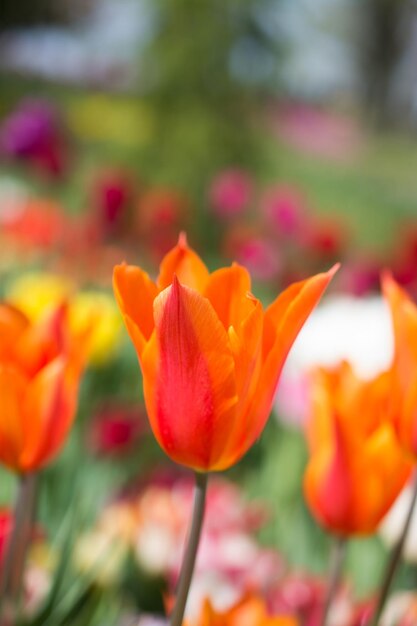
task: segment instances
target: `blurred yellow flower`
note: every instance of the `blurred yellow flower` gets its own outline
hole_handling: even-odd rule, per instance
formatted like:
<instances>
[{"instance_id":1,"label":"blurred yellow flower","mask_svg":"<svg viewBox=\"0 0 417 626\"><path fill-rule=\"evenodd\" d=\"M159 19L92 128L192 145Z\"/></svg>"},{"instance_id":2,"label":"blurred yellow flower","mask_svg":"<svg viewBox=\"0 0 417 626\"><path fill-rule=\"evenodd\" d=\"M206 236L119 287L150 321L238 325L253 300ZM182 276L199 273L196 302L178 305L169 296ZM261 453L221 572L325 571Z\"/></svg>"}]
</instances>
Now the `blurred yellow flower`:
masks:
<instances>
[{"instance_id":1,"label":"blurred yellow flower","mask_svg":"<svg viewBox=\"0 0 417 626\"><path fill-rule=\"evenodd\" d=\"M152 139L154 124L154 116L152 110L143 102L139 102L135 99L95 93L89 95L71 99L67 107L67 120L70 128L74 134L84 140L103 142L113 142L119 145L131 146L146 145Z\"/></svg>"},{"instance_id":2,"label":"blurred yellow flower","mask_svg":"<svg viewBox=\"0 0 417 626\"><path fill-rule=\"evenodd\" d=\"M79 332L85 329L91 323L93 327L91 336L89 360L95 365L103 365L114 357L120 342L122 326L122 322L117 308L112 297L108 294L104 292L94 291L85 291L77 294L72 301L70 308L70 322L75 332Z\"/></svg>"},{"instance_id":3,"label":"blurred yellow flower","mask_svg":"<svg viewBox=\"0 0 417 626\"><path fill-rule=\"evenodd\" d=\"M77 570L82 573L92 577L99 586L106 587L114 585L119 579L123 572L123 567L127 552L126 546L117 538L99 530L94 530L83 535L77 540L74 551L74 563Z\"/></svg>"},{"instance_id":4,"label":"blurred yellow flower","mask_svg":"<svg viewBox=\"0 0 417 626\"><path fill-rule=\"evenodd\" d=\"M56 306L65 299L69 301L69 316L71 329L77 334L84 331L91 325L89 362L95 365L103 365L114 357L119 346L121 336L122 322L113 297L104 292L94 290L77 292L75 285L69 278L60 275L43 272L31 272L20 276L10 283L6 293L7 300L25 313L32 322L39 319L47 308Z\"/></svg>"},{"instance_id":5,"label":"blurred yellow flower","mask_svg":"<svg viewBox=\"0 0 417 626\"><path fill-rule=\"evenodd\" d=\"M58 304L64 300L68 300L75 291L75 286L70 279L60 275L43 272L30 272L19 276L9 284L6 294L6 299L12 304L26 314L31 321L37 321L44 313L47 308L54 308Z\"/></svg>"}]
</instances>

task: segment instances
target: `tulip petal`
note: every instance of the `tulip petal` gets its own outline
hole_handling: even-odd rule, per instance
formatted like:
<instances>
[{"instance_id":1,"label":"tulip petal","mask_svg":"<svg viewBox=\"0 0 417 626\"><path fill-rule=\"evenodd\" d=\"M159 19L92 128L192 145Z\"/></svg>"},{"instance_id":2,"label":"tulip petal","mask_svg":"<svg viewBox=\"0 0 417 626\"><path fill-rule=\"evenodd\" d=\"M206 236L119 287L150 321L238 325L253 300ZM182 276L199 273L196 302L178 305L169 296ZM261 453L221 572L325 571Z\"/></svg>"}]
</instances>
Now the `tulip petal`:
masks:
<instances>
[{"instance_id":1,"label":"tulip petal","mask_svg":"<svg viewBox=\"0 0 417 626\"><path fill-rule=\"evenodd\" d=\"M123 315L126 326L140 358L147 340L150 338L154 326L153 315L153 302L159 290L150 278L148 274L137 267L124 264L115 267L113 277L113 284L115 296Z\"/></svg>"},{"instance_id":2,"label":"tulip petal","mask_svg":"<svg viewBox=\"0 0 417 626\"><path fill-rule=\"evenodd\" d=\"M395 361L398 368L399 378L407 384L410 374L414 370L417 363L417 307L407 294L395 281L389 273L384 273L382 277L382 288L384 296L390 308L394 333L395 347Z\"/></svg>"},{"instance_id":3,"label":"tulip petal","mask_svg":"<svg viewBox=\"0 0 417 626\"><path fill-rule=\"evenodd\" d=\"M19 365L29 376L33 376L48 363L57 357L57 355L67 350L69 339L67 328L66 319L68 314L67 305L63 304L46 313L48 314L34 324L29 325L21 335L16 343L15 350L15 358Z\"/></svg>"},{"instance_id":4,"label":"tulip petal","mask_svg":"<svg viewBox=\"0 0 417 626\"><path fill-rule=\"evenodd\" d=\"M320 523L336 532L344 534L350 524L349 519L352 513L352 500L354 493L351 482L351 473L349 469L349 457L338 419L334 419L331 426L333 431L333 438L322 446L311 459L307 467L304 480L304 491L310 508Z\"/></svg>"},{"instance_id":5,"label":"tulip petal","mask_svg":"<svg viewBox=\"0 0 417 626\"><path fill-rule=\"evenodd\" d=\"M14 307L4 303L0 303L0 360L4 363L12 359L13 357L15 346L19 339L19 338L28 326L29 322L26 316Z\"/></svg>"},{"instance_id":6,"label":"tulip petal","mask_svg":"<svg viewBox=\"0 0 417 626\"><path fill-rule=\"evenodd\" d=\"M264 320L264 333L263 344L264 362L260 373L258 390L248 408L248 415L245 419L250 427L243 435L237 449L239 458L250 448L262 432L270 413L280 374L286 358L291 347L303 325L318 302L339 266L337 265L326 273L319 274L299 283L293 284L280 295L266 310Z\"/></svg>"},{"instance_id":7,"label":"tulip petal","mask_svg":"<svg viewBox=\"0 0 417 626\"><path fill-rule=\"evenodd\" d=\"M188 246L185 235L181 234L178 243L163 259L160 266L160 272L157 281L158 289L162 290L169 286L173 281L174 275L176 275L181 284L194 289L203 294L209 275L207 268L199 256L192 250Z\"/></svg>"},{"instance_id":8,"label":"tulip petal","mask_svg":"<svg viewBox=\"0 0 417 626\"><path fill-rule=\"evenodd\" d=\"M255 307L247 318L241 325L238 334L232 326L229 330L229 336L235 362L236 389L239 400L236 411L238 418L230 427L230 434L225 442L223 454L214 468L217 471L226 469L236 462L236 453L245 434L251 429L251 425L247 421L250 417L249 407L254 399L259 381L262 363L262 345L263 311L261 303L257 300Z\"/></svg>"},{"instance_id":9,"label":"tulip petal","mask_svg":"<svg viewBox=\"0 0 417 626\"><path fill-rule=\"evenodd\" d=\"M350 514L353 519L352 530L364 533L373 532L390 508L410 476L412 469L412 462L406 459L395 438L393 429L389 422L381 425L362 447L355 456L355 502Z\"/></svg>"},{"instance_id":10,"label":"tulip petal","mask_svg":"<svg viewBox=\"0 0 417 626\"><path fill-rule=\"evenodd\" d=\"M237 401L234 371L234 363L227 334L209 301L194 290L182 285L174 276L173 284L161 293L155 301L155 337L151 339L143 354L143 370L145 398L152 427L160 444L174 460L203 471L212 466L218 456L222 453L225 440L230 428L230 420L234 419Z\"/></svg>"},{"instance_id":11,"label":"tulip petal","mask_svg":"<svg viewBox=\"0 0 417 626\"><path fill-rule=\"evenodd\" d=\"M0 456L1 462L12 469L19 470L19 454L22 446L23 436L23 417L21 407L21 400L28 382L25 376L11 366L0 365Z\"/></svg>"},{"instance_id":12,"label":"tulip petal","mask_svg":"<svg viewBox=\"0 0 417 626\"><path fill-rule=\"evenodd\" d=\"M234 263L231 267L219 269L210 275L204 294L210 301L226 330L232 325L237 333L242 322L252 311L254 307L254 298L251 299L247 297L251 287L250 275L245 268Z\"/></svg>"},{"instance_id":13,"label":"tulip petal","mask_svg":"<svg viewBox=\"0 0 417 626\"><path fill-rule=\"evenodd\" d=\"M25 471L30 471L45 464L55 456L63 444L69 431L75 416L77 402L79 378L79 370L78 365L70 362L64 357L60 356L46 366L30 382L26 391L23 408L25 417L23 432L25 441L20 459L20 466Z\"/></svg>"}]
</instances>

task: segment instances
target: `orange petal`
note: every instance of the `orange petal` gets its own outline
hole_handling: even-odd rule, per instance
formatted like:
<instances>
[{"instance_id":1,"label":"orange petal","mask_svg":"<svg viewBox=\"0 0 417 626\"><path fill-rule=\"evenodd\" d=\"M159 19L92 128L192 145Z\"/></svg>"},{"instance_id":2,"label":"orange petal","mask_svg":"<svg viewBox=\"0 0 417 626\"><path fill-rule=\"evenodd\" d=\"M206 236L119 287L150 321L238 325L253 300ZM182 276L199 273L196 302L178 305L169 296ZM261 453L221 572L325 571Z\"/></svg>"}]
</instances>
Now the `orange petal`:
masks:
<instances>
[{"instance_id":1,"label":"orange petal","mask_svg":"<svg viewBox=\"0 0 417 626\"><path fill-rule=\"evenodd\" d=\"M44 368L40 372L29 384L26 393L24 403L24 412L25 418L23 431L25 443L20 460L20 465L24 471L33 471L44 465L56 455L64 443L73 421L76 412L79 378L79 368L74 366L63 357L58 357Z\"/></svg>"},{"instance_id":2,"label":"orange petal","mask_svg":"<svg viewBox=\"0 0 417 626\"><path fill-rule=\"evenodd\" d=\"M335 532L343 534L351 532L351 519L354 513L352 509L354 493L348 455L338 419L332 419L333 439L323 444L321 448L314 453L306 469L304 481L304 490L310 509L321 524Z\"/></svg>"},{"instance_id":3,"label":"orange petal","mask_svg":"<svg viewBox=\"0 0 417 626\"><path fill-rule=\"evenodd\" d=\"M339 263L325 273L318 274L303 281L291 285L285 290L278 297L267 309L265 315L266 327L265 342L266 340L265 350L269 351L278 338L282 347L283 353L287 354L295 339L310 314L317 304L334 275L339 268Z\"/></svg>"},{"instance_id":4,"label":"orange petal","mask_svg":"<svg viewBox=\"0 0 417 626\"><path fill-rule=\"evenodd\" d=\"M153 302L158 293L158 289L146 272L137 267L124 264L115 267L113 277L113 284L115 296L125 321L130 336L138 352L139 356L142 354L146 341L150 338L154 325L153 314Z\"/></svg>"},{"instance_id":5,"label":"orange petal","mask_svg":"<svg viewBox=\"0 0 417 626\"><path fill-rule=\"evenodd\" d=\"M220 320L227 330L232 325L238 333L242 322L252 311L254 307L253 300L247 297L251 287L250 277L248 272L244 267L234 264L230 267L220 269L214 272L209 276L204 295L209 299L215 310Z\"/></svg>"},{"instance_id":6,"label":"orange petal","mask_svg":"<svg viewBox=\"0 0 417 626\"><path fill-rule=\"evenodd\" d=\"M47 314L36 323L28 326L18 339L15 348L15 358L19 365L28 375L33 376L48 363L56 358L59 354L68 349L70 340L68 328L68 312L66 304L62 304L51 311L49 309Z\"/></svg>"},{"instance_id":7,"label":"orange petal","mask_svg":"<svg viewBox=\"0 0 417 626\"><path fill-rule=\"evenodd\" d=\"M245 321L241 324L239 337L232 326L229 330L229 336L235 362L236 389L239 400L236 410L237 418L224 447L224 451L215 468L217 470L224 470L231 466L236 460L236 455L240 448L241 442L251 430L251 424L247 422L251 416L249 409L254 399L260 376L262 361L262 342L263 312L261 303L257 301L254 309Z\"/></svg>"},{"instance_id":8,"label":"orange petal","mask_svg":"<svg viewBox=\"0 0 417 626\"><path fill-rule=\"evenodd\" d=\"M27 317L21 312L13 306L4 303L0 303L0 358L3 363L12 359L16 343L29 324Z\"/></svg>"},{"instance_id":9,"label":"orange petal","mask_svg":"<svg viewBox=\"0 0 417 626\"><path fill-rule=\"evenodd\" d=\"M410 476L413 466L410 460L406 459L397 442L392 427L388 422L381 425L359 450L355 455L355 504L352 511L352 516L354 520L354 530L364 534L374 532L384 516L389 510Z\"/></svg>"},{"instance_id":10,"label":"orange petal","mask_svg":"<svg viewBox=\"0 0 417 626\"><path fill-rule=\"evenodd\" d=\"M234 373L234 363L227 334L217 317L209 301L192 289L181 285L175 277L173 284L161 293L155 301L155 320L156 334L143 353L143 370L145 398L152 427L160 444L174 460L199 470L209 470L222 452L228 434L233 425L237 400Z\"/></svg>"},{"instance_id":11,"label":"orange petal","mask_svg":"<svg viewBox=\"0 0 417 626\"><path fill-rule=\"evenodd\" d=\"M18 371L8 366L0 365L0 461L10 468L17 471L21 469L19 463L19 458L24 444L23 433L23 425L24 419L22 407L25 390L28 383L27 379Z\"/></svg>"},{"instance_id":12,"label":"orange petal","mask_svg":"<svg viewBox=\"0 0 417 626\"><path fill-rule=\"evenodd\" d=\"M174 275L176 275L181 283L186 286L190 287L201 293L204 291L209 275L207 268L199 256L192 250L188 247L185 235L181 234L178 243L163 259L160 266L160 272L157 281L158 288L161 290L172 284Z\"/></svg>"},{"instance_id":13,"label":"orange petal","mask_svg":"<svg viewBox=\"0 0 417 626\"><path fill-rule=\"evenodd\" d=\"M382 274L382 288L383 294L390 308L392 319L394 333L395 347L395 357L396 365L399 369L399 376L401 380L407 382L410 375L416 367L417 363L417 307L407 294L395 281L389 273Z\"/></svg>"},{"instance_id":14,"label":"orange petal","mask_svg":"<svg viewBox=\"0 0 417 626\"><path fill-rule=\"evenodd\" d=\"M263 355L263 364L259 378L259 386L248 409L247 423L249 429L244 433L237 449L241 457L256 440L262 432L270 413L273 400L281 371L288 353L293 343L306 320L320 299L329 283L339 266L337 265L326 273L319 274L299 283L290 286L269 306L265 313L264 322Z\"/></svg>"}]
</instances>

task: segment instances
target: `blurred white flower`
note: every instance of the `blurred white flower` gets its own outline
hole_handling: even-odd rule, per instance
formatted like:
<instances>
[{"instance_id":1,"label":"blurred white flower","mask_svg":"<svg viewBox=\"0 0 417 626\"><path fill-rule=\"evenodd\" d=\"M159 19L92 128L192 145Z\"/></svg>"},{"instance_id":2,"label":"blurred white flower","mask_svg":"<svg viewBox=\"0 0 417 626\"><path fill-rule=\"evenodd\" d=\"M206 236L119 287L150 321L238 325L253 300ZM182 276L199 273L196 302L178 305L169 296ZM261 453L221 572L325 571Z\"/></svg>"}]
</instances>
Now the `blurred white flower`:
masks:
<instances>
[{"instance_id":1,"label":"blurred white flower","mask_svg":"<svg viewBox=\"0 0 417 626\"><path fill-rule=\"evenodd\" d=\"M149 523L145 523L137 534L137 538L135 544L135 553L139 563L145 570L152 574L164 574L168 569L172 567L178 550L178 538L168 526L160 524L156 525Z\"/></svg>"},{"instance_id":2,"label":"blurred white flower","mask_svg":"<svg viewBox=\"0 0 417 626\"><path fill-rule=\"evenodd\" d=\"M328 299L313 312L297 338L291 350L282 374L276 400L277 413L286 421L298 424L304 422L308 405L307 373L315 366L334 366L341 360L349 360L360 377L371 378L388 367L391 361L393 352L393 339L389 312L384 300L380 297L358 298L347 296L336 296Z\"/></svg>"}]
</instances>

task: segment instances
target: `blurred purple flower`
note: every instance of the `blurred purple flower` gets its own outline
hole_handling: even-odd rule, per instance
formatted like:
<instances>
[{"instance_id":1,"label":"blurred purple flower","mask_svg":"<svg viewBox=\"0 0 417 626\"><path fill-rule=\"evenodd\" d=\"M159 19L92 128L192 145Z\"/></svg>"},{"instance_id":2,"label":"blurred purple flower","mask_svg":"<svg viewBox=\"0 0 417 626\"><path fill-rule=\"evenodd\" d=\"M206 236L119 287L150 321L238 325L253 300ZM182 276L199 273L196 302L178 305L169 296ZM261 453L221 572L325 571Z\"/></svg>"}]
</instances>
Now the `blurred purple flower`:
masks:
<instances>
[{"instance_id":1,"label":"blurred purple flower","mask_svg":"<svg viewBox=\"0 0 417 626\"><path fill-rule=\"evenodd\" d=\"M22 101L19 105L3 122L0 127L0 151L4 156L38 162L45 170L52 174L60 174L63 167L63 152L60 143L59 121L53 108L48 102L30 99Z\"/></svg>"},{"instance_id":2,"label":"blurred purple flower","mask_svg":"<svg viewBox=\"0 0 417 626\"><path fill-rule=\"evenodd\" d=\"M51 106L47 103L41 101L31 100L25 100L20 105L3 123L0 129L0 146L5 153L11 156L31 156L39 150L39 146L43 145L51 139L55 132L56 121L54 112Z\"/></svg>"}]
</instances>

